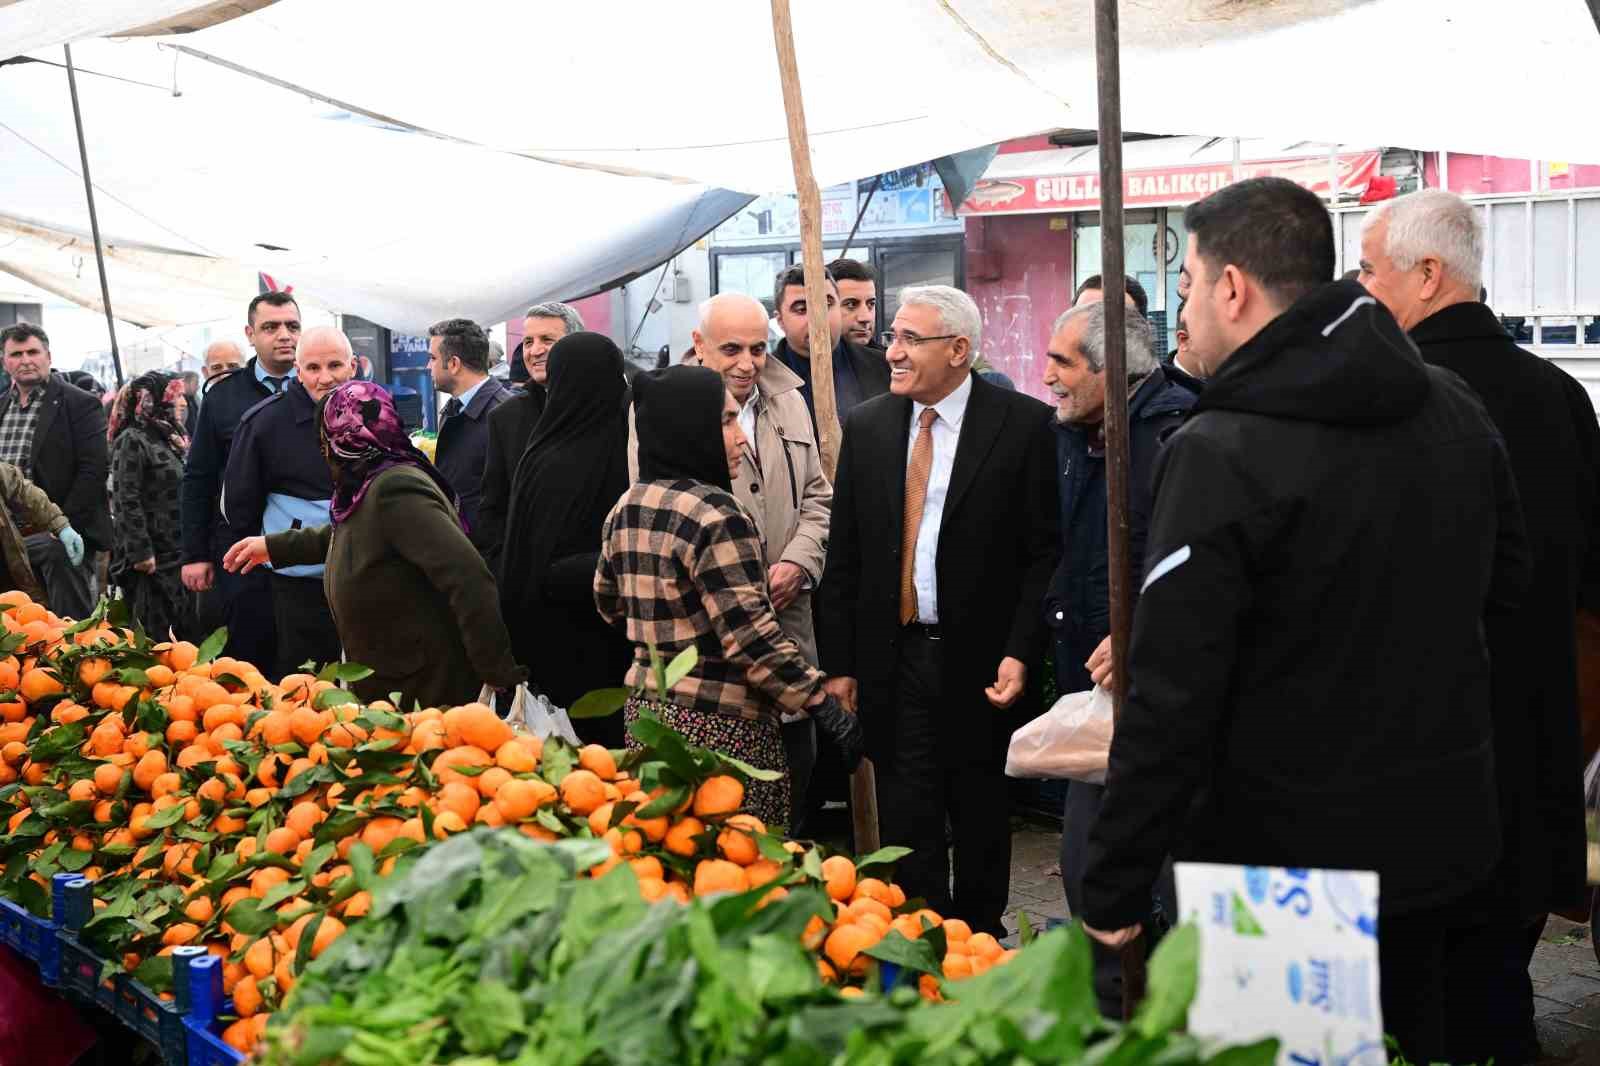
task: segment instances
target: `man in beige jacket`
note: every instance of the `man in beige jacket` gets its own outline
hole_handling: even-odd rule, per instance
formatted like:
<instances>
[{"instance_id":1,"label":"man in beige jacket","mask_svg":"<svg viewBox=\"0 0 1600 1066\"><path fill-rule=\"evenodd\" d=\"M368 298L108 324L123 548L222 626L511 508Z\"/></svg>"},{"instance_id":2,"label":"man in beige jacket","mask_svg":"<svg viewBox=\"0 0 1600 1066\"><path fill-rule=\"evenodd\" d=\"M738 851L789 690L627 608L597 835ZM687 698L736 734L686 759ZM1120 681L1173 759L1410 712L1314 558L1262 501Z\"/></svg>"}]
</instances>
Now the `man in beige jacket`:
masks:
<instances>
[{"instance_id":1,"label":"man in beige jacket","mask_svg":"<svg viewBox=\"0 0 1600 1066\"><path fill-rule=\"evenodd\" d=\"M692 334L697 361L720 374L741 408L740 420L746 441L744 464L732 487L735 495L753 517L765 549L770 595L782 626L814 666L817 658L811 595L821 579L827 545L832 489L823 469L808 410L800 390L801 378L768 354L767 312L758 300L743 294L723 293L702 303L698 328ZM796 812L804 811L804 792L816 755L814 724L803 716L784 725ZM630 443L630 472L637 476L636 439Z\"/></svg>"}]
</instances>

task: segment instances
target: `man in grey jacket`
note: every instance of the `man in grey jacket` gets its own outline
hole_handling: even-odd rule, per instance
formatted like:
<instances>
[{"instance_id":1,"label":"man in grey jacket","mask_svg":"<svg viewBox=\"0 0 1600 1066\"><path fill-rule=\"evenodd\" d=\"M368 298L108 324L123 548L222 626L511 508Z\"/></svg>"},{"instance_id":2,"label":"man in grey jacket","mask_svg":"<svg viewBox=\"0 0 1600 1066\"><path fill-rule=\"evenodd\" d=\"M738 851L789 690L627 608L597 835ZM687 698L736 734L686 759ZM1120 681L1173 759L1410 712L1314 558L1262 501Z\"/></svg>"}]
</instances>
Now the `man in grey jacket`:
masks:
<instances>
[{"instance_id":1,"label":"man in grey jacket","mask_svg":"<svg viewBox=\"0 0 1600 1066\"><path fill-rule=\"evenodd\" d=\"M724 292L704 302L692 337L698 362L719 373L741 409L740 420L746 442L743 467L733 485L734 494L752 516L765 546L769 592L783 628L814 666L817 660L811 597L821 578L827 545L832 489L826 476L798 376L768 352L767 314L761 303L748 295ZM784 725L796 820L805 809L804 792L816 758L816 736L812 720L802 715Z\"/></svg>"}]
</instances>

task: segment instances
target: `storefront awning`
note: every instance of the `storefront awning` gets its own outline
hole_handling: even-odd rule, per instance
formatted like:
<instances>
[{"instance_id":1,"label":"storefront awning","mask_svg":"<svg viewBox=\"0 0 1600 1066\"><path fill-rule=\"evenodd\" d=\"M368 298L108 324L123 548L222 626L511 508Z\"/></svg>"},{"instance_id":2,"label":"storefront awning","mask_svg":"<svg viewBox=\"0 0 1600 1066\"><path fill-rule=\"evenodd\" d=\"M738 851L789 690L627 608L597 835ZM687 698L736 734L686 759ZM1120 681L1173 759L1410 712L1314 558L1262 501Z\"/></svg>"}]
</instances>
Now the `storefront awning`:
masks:
<instances>
[{"instance_id":1,"label":"storefront awning","mask_svg":"<svg viewBox=\"0 0 1600 1066\"><path fill-rule=\"evenodd\" d=\"M1292 179L1325 197L1334 181L1341 195L1358 196L1378 170L1382 151L1376 148L1353 151L1323 146L1256 141L1241 141L1236 175L1232 139L1173 136L1124 144L1124 199L1126 206L1178 206L1197 201L1238 178L1272 175ZM1000 154L957 213L964 215L983 215L1095 210L1099 207L1099 150L1093 146Z\"/></svg>"}]
</instances>

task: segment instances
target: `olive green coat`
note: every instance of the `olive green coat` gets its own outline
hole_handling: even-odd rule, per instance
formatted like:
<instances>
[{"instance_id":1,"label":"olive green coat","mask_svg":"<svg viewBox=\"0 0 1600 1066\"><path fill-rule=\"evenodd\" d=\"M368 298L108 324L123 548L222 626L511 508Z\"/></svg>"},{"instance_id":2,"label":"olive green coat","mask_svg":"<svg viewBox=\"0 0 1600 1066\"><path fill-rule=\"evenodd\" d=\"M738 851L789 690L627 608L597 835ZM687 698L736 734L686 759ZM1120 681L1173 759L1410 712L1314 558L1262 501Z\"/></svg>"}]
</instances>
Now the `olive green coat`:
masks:
<instances>
[{"instance_id":1,"label":"olive green coat","mask_svg":"<svg viewBox=\"0 0 1600 1066\"><path fill-rule=\"evenodd\" d=\"M379 474L356 509L339 526L287 531L267 537L268 555L275 567L325 563L324 588L348 661L371 667L375 674L352 687L364 701L401 693L405 710L415 701L426 707L448 707L476 700L484 682L502 688L517 685L525 676L513 660L493 577L462 529L451 502L424 472L412 466L396 466Z\"/></svg>"},{"instance_id":2,"label":"olive green coat","mask_svg":"<svg viewBox=\"0 0 1600 1066\"><path fill-rule=\"evenodd\" d=\"M12 585L38 602L44 602L45 594L31 567L23 533L14 516L19 516L30 531L58 533L69 524L69 520L41 489L25 478L20 468L12 464L0 462L0 548L0 555L10 576Z\"/></svg>"}]
</instances>

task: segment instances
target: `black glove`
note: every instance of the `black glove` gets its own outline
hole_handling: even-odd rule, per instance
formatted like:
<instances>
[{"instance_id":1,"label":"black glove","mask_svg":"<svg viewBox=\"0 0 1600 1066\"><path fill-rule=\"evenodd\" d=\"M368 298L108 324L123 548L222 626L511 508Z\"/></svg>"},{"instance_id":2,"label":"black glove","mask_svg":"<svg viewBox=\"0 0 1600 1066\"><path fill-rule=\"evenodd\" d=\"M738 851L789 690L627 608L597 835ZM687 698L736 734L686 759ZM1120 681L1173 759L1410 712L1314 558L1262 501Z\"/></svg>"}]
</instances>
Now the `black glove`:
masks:
<instances>
[{"instance_id":1,"label":"black glove","mask_svg":"<svg viewBox=\"0 0 1600 1066\"><path fill-rule=\"evenodd\" d=\"M808 709L816 724L838 745L846 771L853 773L863 758L865 751L864 733L857 716L849 712L831 695L827 695L823 702Z\"/></svg>"}]
</instances>

